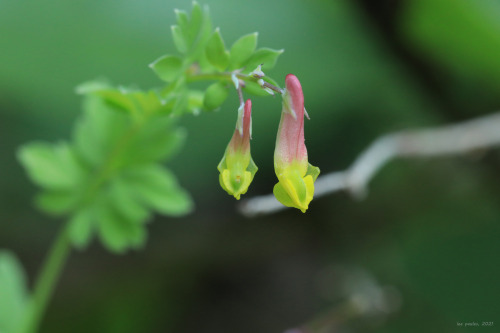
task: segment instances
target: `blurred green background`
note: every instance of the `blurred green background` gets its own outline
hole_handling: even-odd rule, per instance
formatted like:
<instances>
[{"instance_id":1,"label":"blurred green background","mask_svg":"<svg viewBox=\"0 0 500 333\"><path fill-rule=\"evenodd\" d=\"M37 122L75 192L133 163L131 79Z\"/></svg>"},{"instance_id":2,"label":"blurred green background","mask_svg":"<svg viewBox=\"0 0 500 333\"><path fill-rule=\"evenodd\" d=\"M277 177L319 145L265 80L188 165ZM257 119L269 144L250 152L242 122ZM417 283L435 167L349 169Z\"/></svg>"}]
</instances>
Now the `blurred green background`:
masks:
<instances>
[{"instance_id":1,"label":"blurred green background","mask_svg":"<svg viewBox=\"0 0 500 333\"><path fill-rule=\"evenodd\" d=\"M236 212L236 202L219 187L216 167L233 132L238 97L234 94L217 113L182 117L181 124L190 132L184 150L168 163L194 197L197 211L184 218L156 218L149 228L149 240L144 250L120 256L111 255L96 243L86 252L72 252L40 332L238 332L281 332L308 322L327 310L336 324L334 332L460 332L469 328L457 327L457 322L490 321L499 326L500 264L500 151L492 149L461 157L391 162L374 180L367 198L357 202L345 194L335 194L313 201L306 215L294 210L252 219L243 218ZM437 0L233 1L207 0L214 21L229 44L245 33L259 31L259 45L286 50L270 75L282 84L286 74L293 73L301 79L311 120L306 122L306 135L310 161L325 173L346 168L369 143L382 134L397 130L446 124L487 114L500 107L500 6L497 1ZM173 8L190 9L190 1L62 1L0 1L0 248L12 249L21 259L32 283L60 224L33 209L32 199L36 189L30 184L15 158L16 147L34 139L55 141L68 138L81 106L73 87L84 81L105 76L115 83L146 88L162 85L147 66L158 57L174 50L169 28L175 21ZM260 169L246 197L270 193L275 182L272 157L281 107L279 98L254 98L252 155ZM373 291L389 290L388 307L350 317L339 308L356 294L374 300ZM494 332L495 326L483 329Z\"/></svg>"}]
</instances>

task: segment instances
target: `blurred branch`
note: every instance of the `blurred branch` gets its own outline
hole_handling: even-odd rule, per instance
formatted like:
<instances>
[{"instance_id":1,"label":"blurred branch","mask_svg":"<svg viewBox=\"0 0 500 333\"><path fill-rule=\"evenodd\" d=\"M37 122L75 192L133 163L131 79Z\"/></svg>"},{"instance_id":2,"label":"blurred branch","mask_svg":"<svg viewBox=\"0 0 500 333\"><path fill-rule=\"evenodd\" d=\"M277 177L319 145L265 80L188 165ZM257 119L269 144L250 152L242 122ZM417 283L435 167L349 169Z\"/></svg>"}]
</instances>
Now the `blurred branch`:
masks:
<instances>
[{"instance_id":1,"label":"blurred branch","mask_svg":"<svg viewBox=\"0 0 500 333\"><path fill-rule=\"evenodd\" d=\"M391 315L400 309L402 302L400 291L389 285L383 286L367 271L361 268L336 266L325 269L319 276L320 290L326 299L330 298L335 305L323 312L316 315L306 323L298 327L287 330L283 333L329 333L350 331L352 321L356 321L359 327L372 327L383 322ZM335 297L338 301L334 302Z\"/></svg>"},{"instance_id":2,"label":"blurred branch","mask_svg":"<svg viewBox=\"0 0 500 333\"><path fill-rule=\"evenodd\" d=\"M500 145L500 112L456 124L435 128L403 131L385 135L377 139L364 151L358 157L350 167L344 171L334 172L318 177L315 186L315 198L340 191L347 191L357 198L361 198L366 195L369 182L382 167L391 160L398 157L432 157L463 154L478 149L482 149ZM247 216L252 216L277 212L287 208L277 201L272 194L245 199L239 207L240 212Z\"/></svg>"}]
</instances>

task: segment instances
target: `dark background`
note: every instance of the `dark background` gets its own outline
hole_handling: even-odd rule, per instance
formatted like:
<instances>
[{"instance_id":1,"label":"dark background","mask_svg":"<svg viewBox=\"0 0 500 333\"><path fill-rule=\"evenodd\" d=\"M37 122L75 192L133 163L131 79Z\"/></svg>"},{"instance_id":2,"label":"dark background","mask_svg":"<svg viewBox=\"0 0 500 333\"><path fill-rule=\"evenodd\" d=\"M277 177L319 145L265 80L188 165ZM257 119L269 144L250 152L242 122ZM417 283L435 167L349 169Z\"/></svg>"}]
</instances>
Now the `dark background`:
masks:
<instances>
[{"instance_id":1,"label":"dark background","mask_svg":"<svg viewBox=\"0 0 500 333\"><path fill-rule=\"evenodd\" d=\"M457 326L457 322L492 321L499 326L500 264L500 151L493 149L451 158L392 161L371 183L368 198L357 202L343 192L314 200L306 214L291 210L250 220L237 214L235 201L219 187L216 167L233 130L238 97L234 94L217 113L183 117L181 123L190 132L184 150L168 163L195 199L197 211L184 218L157 217L149 227L149 241L143 250L118 256L108 253L96 241L86 252L72 252L40 332L236 332L279 332L309 322L326 311L337 332L459 332L469 329ZM442 125L491 113L500 106L500 5L494 0L332 1L266 0L240 1L209 0L203 3L210 5L214 26L219 26L228 45L244 34L259 30L259 45L285 50L275 69L268 74L283 84L285 74L294 73L301 80L311 120L306 122L306 141L311 162L325 173L344 169L377 136L397 130ZM31 202L36 189L30 184L15 157L17 146L36 139L56 141L69 138L72 124L80 112L80 101L73 88L84 81L105 76L115 83L149 88L162 84L146 65L174 48L168 29L175 19L173 8L190 9L191 1L26 1L0 0L0 248L12 249L23 262L31 284L61 223L38 213ZM260 169L246 197L270 193L275 182L272 159L281 106L279 98L253 98L253 130L252 155ZM380 294L388 296L387 304L367 313L350 313L341 309L352 299L375 301ZM478 329L493 332L496 326Z\"/></svg>"}]
</instances>

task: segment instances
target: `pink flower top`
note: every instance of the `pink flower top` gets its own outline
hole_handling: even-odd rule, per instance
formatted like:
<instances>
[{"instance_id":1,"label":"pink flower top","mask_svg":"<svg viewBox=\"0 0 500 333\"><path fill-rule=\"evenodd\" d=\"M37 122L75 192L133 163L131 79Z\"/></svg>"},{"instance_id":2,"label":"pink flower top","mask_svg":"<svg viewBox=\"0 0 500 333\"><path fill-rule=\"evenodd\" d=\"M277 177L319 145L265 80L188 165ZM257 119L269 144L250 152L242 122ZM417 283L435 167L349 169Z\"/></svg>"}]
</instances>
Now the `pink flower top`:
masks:
<instances>
[{"instance_id":1,"label":"pink flower top","mask_svg":"<svg viewBox=\"0 0 500 333\"><path fill-rule=\"evenodd\" d=\"M304 141L304 98L301 85L297 77L292 74L288 74L285 81L286 85L286 91L283 97L282 117L280 123L277 137L275 155L275 163L280 167L296 162L307 168L307 150Z\"/></svg>"}]
</instances>

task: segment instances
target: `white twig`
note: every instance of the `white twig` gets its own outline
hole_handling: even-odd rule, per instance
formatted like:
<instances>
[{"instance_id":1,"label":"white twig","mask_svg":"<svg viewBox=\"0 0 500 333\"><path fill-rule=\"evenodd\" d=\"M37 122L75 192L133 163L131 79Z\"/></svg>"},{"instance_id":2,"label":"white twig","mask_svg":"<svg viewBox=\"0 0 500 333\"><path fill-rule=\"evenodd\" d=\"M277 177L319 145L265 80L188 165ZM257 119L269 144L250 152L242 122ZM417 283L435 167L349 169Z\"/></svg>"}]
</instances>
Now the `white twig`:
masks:
<instances>
[{"instance_id":1,"label":"white twig","mask_svg":"<svg viewBox=\"0 0 500 333\"><path fill-rule=\"evenodd\" d=\"M364 197L367 191L367 187L370 181L385 164L396 157L430 157L462 154L478 149L487 148L500 145L500 112L499 112L457 124L428 129L403 131L382 136L376 140L364 151L358 157L351 166L345 171L329 173L318 178L315 184L315 198L343 190L348 191L358 198ZM253 216L277 212L287 208L277 201L272 194L245 199L239 207L240 212L247 216Z\"/></svg>"}]
</instances>

